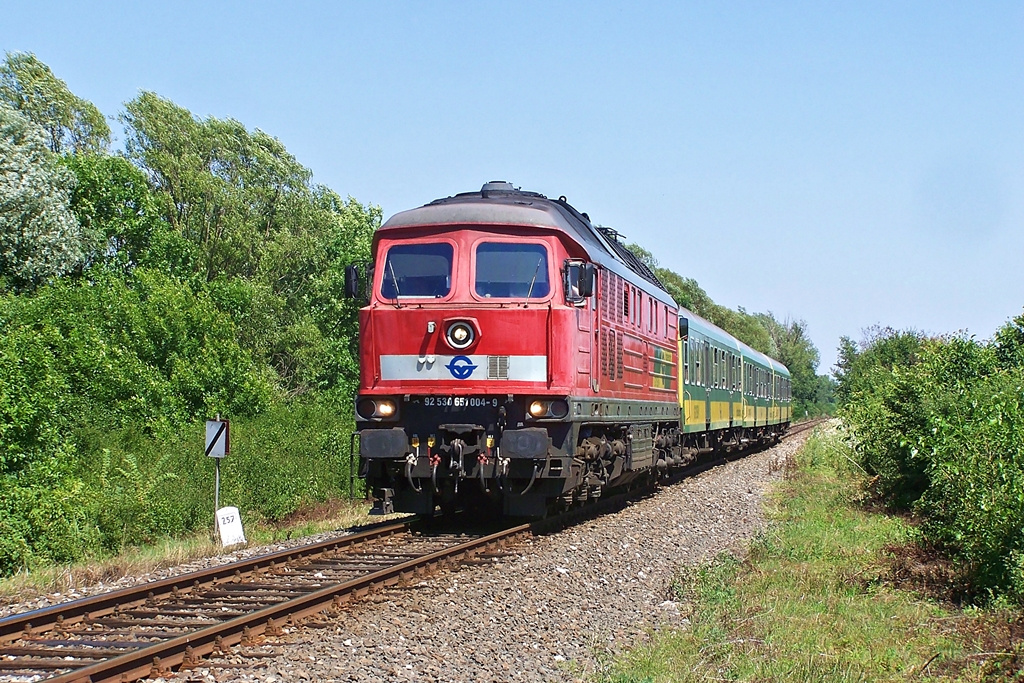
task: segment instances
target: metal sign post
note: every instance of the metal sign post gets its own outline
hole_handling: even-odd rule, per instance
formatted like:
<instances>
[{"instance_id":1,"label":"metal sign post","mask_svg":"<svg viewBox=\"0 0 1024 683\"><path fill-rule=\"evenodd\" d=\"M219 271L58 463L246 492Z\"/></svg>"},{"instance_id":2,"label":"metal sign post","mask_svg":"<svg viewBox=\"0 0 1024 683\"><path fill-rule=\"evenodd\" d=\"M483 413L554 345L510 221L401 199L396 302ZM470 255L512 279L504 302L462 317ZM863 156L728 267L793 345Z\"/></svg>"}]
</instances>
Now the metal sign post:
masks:
<instances>
[{"instance_id":1,"label":"metal sign post","mask_svg":"<svg viewBox=\"0 0 1024 683\"><path fill-rule=\"evenodd\" d=\"M205 455L215 459L215 511L216 529L220 536L222 547L227 547L246 543L239 510L235 507L229 507L221 508L219 503L220 471L221 460L230 453L229 422L221 419L218 412L216 419L206 421L206 436Z\"/></svg>"}]
</instances>

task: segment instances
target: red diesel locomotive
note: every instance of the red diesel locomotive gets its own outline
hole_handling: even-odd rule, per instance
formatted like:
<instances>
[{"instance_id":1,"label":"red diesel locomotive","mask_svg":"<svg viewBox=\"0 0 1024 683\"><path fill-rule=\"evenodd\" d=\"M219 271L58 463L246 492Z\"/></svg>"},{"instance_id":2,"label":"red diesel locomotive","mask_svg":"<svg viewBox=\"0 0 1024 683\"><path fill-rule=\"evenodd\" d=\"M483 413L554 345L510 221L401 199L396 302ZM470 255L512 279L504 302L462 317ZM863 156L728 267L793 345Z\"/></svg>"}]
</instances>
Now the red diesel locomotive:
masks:
<instances>
[{"instance_id":1,"label":"red diesel locomotive","mask_svg":"<svg viewBox=\"0 0 1024 683\"><path fill-rule=\"evenodd\" d=\"M684 461L680 431L677 306L651 271L620 243L614 231L597 226L565 201L515 189L506 182L490 182L478 192L459 194L393 216L374 235L374 260L366 279L368 304L360 310L360 386L355 400L361 470L380 510L422 513L491 506L510 516L536 516L601 495L603 491ZM346 283L353 294L357 273L350 266Z\"/></svg>"}]
</instances>

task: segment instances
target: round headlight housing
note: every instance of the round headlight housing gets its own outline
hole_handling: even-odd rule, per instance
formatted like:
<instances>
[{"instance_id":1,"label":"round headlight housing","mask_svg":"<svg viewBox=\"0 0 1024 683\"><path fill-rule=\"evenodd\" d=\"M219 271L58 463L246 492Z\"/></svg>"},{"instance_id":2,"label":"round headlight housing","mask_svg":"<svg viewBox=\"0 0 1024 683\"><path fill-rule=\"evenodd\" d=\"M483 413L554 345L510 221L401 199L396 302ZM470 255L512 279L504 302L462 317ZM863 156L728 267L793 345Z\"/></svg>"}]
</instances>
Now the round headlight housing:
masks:
<instances>
[{"instance_id":1,"label":"round headlight housing","mask_svg":"<svg viewBox=\"0 0 1024 683\"><path fill-rule=\"evenodd\" d=\"M393 399L387 398L379 398L363 397L356 402L356 412L359 417L365 420L386 420L395 417L397 410L397 404Z\"/></svg>"},{"instance_id":2,"label":"round headlight housing","mask_svg":"<svg viewBox=\"0 0 1024 683\"><path fill-rule=\"evenodd\" d=\"M534 419L564 419L568 414L568 404L565 400L559 399L537 399L530 402L527 408L528 415Z\"/></svg>"},{"instance_id":3,"label":"round headlight housing","mask_svg":"<svg viewBox=\"0 0 1024 683\"><path fill-rule=\"evenodd\" d=\"M446 331L446 341L453 349L462 350L467 348L473 344L476 338L476 333L472 325L466 321L457 321L450 324Z\"/></svg>"}]
</instances>

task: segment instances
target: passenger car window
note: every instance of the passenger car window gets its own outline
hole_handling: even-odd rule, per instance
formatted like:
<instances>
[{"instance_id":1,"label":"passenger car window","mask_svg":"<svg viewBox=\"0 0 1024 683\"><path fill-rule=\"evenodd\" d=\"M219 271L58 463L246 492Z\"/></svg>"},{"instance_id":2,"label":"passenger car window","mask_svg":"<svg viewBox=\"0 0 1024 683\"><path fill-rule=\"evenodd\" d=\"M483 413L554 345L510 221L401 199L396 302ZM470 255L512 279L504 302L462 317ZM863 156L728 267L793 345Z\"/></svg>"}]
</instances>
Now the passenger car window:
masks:
<instances>
[{"instance_id":1,"label":"passenger car window","mask_svg":"<svg viewBox=\"0 0 1024 683\"><path fill-rule=\"evenodd\" d=\"M416 298L441 298L447 296L451 289L451 282L453 251L452 245L447 243L425 243L396 245L389 248L383 270L380 293L382 297L387 299Z\"/></svg>"}]
</instances>

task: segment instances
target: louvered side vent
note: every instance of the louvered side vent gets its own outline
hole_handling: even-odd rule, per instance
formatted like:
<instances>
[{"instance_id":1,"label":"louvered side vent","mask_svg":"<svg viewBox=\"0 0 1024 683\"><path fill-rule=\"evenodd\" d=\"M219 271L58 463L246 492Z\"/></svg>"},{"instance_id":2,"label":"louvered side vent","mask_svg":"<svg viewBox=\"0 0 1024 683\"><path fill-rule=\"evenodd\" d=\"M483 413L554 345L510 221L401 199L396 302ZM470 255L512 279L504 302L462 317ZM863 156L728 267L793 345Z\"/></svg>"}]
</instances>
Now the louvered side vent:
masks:
<instances>
[{"instance_id":1,"label":"louvered side vent","mask_svg":"<svg viewBox=\"0 0 1024 683\"><path fill-rule=\"evenodd\" d=\"M615 379L621 380L624 376L623 365L623 332L618 332L616 336L616 360L617 366Z\"/></svg>"},{"instance_id":2,"label":"louvered side vent","mask_svg":"<svg viewBox=\"0 0 1024 683\"><path fill-rule=\"evenodd\" d=\"M599 294L603 316L605 320L612 320L609 307L611 299L609 293L615 291L611 283L613 275L608 270L601 270L601 286Z\"/></svg>"},{"instance_id":3,"label":"louvered side vent","mask_svg":"<svg viewBox=\"0 0 1024 683\"><path fill-rule=\"evenodd\" d=\"M601 365L602 375L606 377L610 377L609 362L611 355L609 348L609 331L606 329L602 329L600 333L600 343Z\"/></svg>"},{"instance_id":4,"label":"louvered side vent","mask_svg":"<svg viewBox=\"0 0 1024 683\"><path fill-rule=\"evenodd\" d=\"M627 294L625 291L623 279L616 276L615 282L616 286L616 301L623 302ZM621 323L625 321L625 317L623 308L621 304L615 306L616 314L615 320Z\"/></svg>"},{"instance_id":5,"label":"louvered side vent","mask_svg":"<svg viewBox=\"0 0 1024 683\"><path fill-rule=\"evenodd\" d=\"M488 356L488 379L508 379L509 356Z\"/></svg>"}]
</instances>

